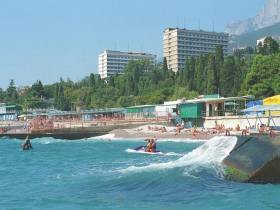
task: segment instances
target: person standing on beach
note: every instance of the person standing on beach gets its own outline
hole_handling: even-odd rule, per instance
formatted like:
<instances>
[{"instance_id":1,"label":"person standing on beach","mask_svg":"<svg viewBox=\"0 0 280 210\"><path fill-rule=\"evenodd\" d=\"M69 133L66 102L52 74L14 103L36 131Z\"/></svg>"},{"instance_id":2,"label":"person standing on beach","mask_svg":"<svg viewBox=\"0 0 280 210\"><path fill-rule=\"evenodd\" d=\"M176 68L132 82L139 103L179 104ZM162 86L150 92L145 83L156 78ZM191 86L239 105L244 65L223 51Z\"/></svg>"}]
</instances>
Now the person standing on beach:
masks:
<instances>
[{"instance_id":1,"label":"person standing on beach","mask_svg":"<svg viewBox=\"0 0 280 210\"><path fill-rule=\"evenodd\" d=\"M269 130L269 137L271 138L275 138L276 137L276 133L274 132L273 127L270 127Z\"/></svg>"}]
</instances>

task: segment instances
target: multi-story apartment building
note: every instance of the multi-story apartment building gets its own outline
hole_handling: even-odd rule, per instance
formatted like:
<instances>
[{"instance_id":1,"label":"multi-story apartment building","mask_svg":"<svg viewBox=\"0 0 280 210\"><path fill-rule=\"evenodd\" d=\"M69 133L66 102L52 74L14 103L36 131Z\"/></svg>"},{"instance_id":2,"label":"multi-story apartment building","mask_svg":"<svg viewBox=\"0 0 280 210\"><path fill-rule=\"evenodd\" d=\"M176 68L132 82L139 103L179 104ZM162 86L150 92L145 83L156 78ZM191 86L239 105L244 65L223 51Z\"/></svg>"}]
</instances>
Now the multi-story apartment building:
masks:
<instances>
[{"instance_id":1,"label":"multi-story apartment building","mask_svg":"<svg viewBox=\"0 0 280 210\"><path fill-rule=\"evenodd\" d=\"M156 55L144 53L128 52L124 52L108 50L105 50L104 52L99 55L98 66L100 77L103 79L108 77L112 75L121 74L122 74L123 71L128 62L132 60L147 60L151 62L153 64L155 64L156 60Z\"/></svg>"},{"instance_id":2,"label":"multi-story apartment building","mask_svg":"<svg viewBox=\"0 0 280 210\"><path fill-rule=\"evenodd\" d=\"M187 58L196 57L200 55L214 52L217 46L222 45L224 50L224 54L227 55L228 53L228 49L229 35L225 33L209 32L201 30L191 30L175 28L167 28L163 33L163 55L167 60L168 68L176 72L180 69L182 69L185 63Z\"/></svg>"}]
</instances>

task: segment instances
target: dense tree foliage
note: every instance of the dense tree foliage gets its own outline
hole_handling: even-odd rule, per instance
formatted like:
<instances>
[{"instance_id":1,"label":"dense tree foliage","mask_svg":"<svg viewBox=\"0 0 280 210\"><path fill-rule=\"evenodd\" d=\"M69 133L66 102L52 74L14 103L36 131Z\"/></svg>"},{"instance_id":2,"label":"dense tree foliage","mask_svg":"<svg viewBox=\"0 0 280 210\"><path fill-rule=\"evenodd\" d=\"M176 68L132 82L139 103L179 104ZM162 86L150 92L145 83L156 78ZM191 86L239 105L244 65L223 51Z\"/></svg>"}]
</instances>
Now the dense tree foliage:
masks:
<instances>
[{"instance_id":1,"label":"dense tree foliage","mask_svg":"<svg viewBox=\"0 0 280 210\"><path fill-rule=\"evenodd\" d=\"M253 64L250 69L247 75L246 76L245 82L246 88L248 91L248 93L252 94L258 97L262 97L269 96L280 93L280 54L273 54L275 55L271 55L265 56L259 55L255 57Z\"/></svg>"},{"instance_id":2,"label":"dense tree foliage","mask_svg":"<svg viewBox=\"0 0 280 210\"><path fill-rule=\"evenodd\" d=\"M263 43L261 42L258 44L257 49L258 47L258 52L263 55L270 55L275 54L279 52L279 46L278 42L271 37L266 37Z\"/></svg>"},{"instance_id":3,"label":"dense tree foliage","mask_svg":"<svg viewBox=\"0 0 280 210\"><path fill-rule=\"evenodd\" d=\"M236 50L231 56L224 57L224 53L222 47L218 47L215 53L206 55L201 55L200 57L187 59L184 68L176 73L169 69L165 57L162 63L153 65L147 61L131 61L126 67L123 74L102 80L99 75L91 74L80 81L76 82L61 79L56 84L43 85L41 81L37 81L30 87L19 88L17 89L13 80L10 81L10 85L5 91L0 88L0 101L18 103L22 105L25 109L30 108L40 108L53 107L62 110L72 110L77 107L86 108L125 107L143 104L160 104L167 100L175 100L181 98L192 98L202 94L215 94L219 93L223 96L234 96L246 94L252 94L258 97L265 97L280 93L280 61L279 46L270 38L264 42L264 46L255 53L253 49Z\"/></svg>"}]
</instances>

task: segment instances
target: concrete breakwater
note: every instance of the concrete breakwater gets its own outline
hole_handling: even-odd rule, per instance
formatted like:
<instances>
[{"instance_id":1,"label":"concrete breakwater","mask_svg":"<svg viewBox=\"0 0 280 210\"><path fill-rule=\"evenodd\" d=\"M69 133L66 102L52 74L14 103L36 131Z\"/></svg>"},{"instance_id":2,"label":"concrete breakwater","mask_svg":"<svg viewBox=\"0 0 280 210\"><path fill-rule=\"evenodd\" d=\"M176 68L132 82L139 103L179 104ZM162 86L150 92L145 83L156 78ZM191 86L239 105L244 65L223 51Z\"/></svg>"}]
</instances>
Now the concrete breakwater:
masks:
<instances>
[{"instance_id":1,"label":"concrete breakwater","mask_svg":"<svg viewBox=\"0 0 280 210\"><path fill-rule=\"evenodd\" d=\"M55 138L58 139L62 139L73 140L87 138L105 134L109 132L111 128L107 126L108 127L88 128L60 128L58 129L40 130L28 132L16 132L4 133L0 134L0 137L6 137L20 139L25 139L27 135L28 137L32 139L36 138L49 137Z\"/></svg>"},{"instance_id":2,"label":"concrete breakwater","mask_svg":"<svg viewBox=\"0 0 280 210\"><path fill-rule=\"evenodd\" d=\"M50 137L59 139L63 139L72 140L88 138L102 135L107 134L111 131L117 129L129 129L137 127L142 125L146 125L148 123L142 121L138 122L133 122L109 123L87 124L89 125L84 124L84 126L76 126L72 124L72 126L67 126L59 127L48 129L39 129L37 130L33 129L29 131L24 129L20 126L14 127L15 128L7 131L9 132L0 133L0 137L5 137L21 139L25 139L27 135L32 139L37 138L46 137ZM164 124L168 122L149 122L149 124Z\"/></svg>"},{"instance_id":3,"label":"concrete breakwater","mask_svg":"<svg viewBox=\"0 0 280 210\"><path fill-rule=\"evenodd\" d=\"M222 161L225 166L225 174L226 178L230 180L237 181L253 183L280 183L280 137L270 138L266 136L262 136L256 137L251 136L247 137L239 137L235 146L228 156Z\"/></svg>"}]
</instances>

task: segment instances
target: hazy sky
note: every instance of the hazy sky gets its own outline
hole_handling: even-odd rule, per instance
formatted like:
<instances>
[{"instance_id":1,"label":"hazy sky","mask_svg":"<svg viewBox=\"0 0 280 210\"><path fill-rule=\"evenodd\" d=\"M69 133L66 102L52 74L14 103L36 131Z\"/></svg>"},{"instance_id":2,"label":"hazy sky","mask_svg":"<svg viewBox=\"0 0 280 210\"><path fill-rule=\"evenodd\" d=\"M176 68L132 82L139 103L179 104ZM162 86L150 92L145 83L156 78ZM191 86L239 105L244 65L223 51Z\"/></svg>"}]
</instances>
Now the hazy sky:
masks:
<instances>
[{"instance_id":1,"label":"hazy sky","mask_svg":"<svg viewBox=\"0 0 280 210\"><path fill-rule=\"evenodd\" d=\"M60 77L69 78L76 81L91 73L97 73L98 56L104 49L141 51L158 54L159 59L162 55L162 31L168 27L184 27L197 30L200 21L200 28L206 30L212 30L214 22L215 31L224 31L225 26L228 22L245 19L254 15L264 6L265 0L97 0L11 0L0 0L0 87L6 88L11 78L15 79L16 85L28 85L39 79L44 83L58 81Z\"/></svg>"}]
</instances>

